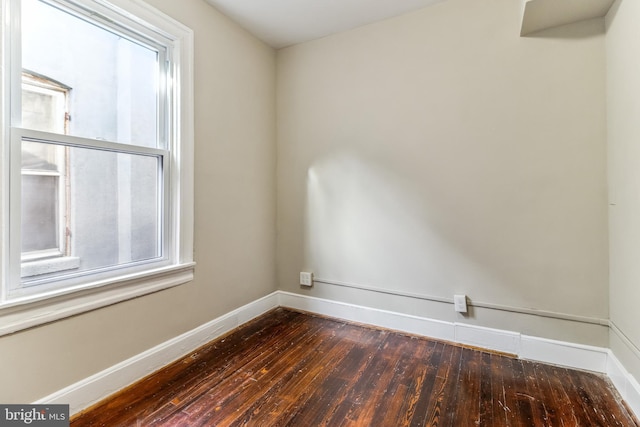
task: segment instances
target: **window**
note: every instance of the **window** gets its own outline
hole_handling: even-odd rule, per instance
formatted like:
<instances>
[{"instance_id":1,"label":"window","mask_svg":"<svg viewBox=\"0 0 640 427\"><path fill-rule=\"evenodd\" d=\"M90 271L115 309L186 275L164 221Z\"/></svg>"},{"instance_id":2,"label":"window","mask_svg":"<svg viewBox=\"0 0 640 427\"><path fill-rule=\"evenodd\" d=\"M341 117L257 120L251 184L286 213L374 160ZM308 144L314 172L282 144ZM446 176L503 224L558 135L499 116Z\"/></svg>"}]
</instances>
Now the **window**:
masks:
<instances>
[{"instance_id":1,"label":"window","mask_svg":"<svg viewBox=\"0 0 640 427\"><path fill-rule=\"evenodd\" d=\"M42 321L54 320L37 312L43 301L61 306L69 314L185 282L192 278L193 201L192 156L192 31L138 0L1 0L4 19L2 53L4 76L2 145L4 156L2 183L4 231L2 290L0 297L0 317L10 322L0 333L16 330L33 324L35 316Z\"/></svg>"}]
</instances>

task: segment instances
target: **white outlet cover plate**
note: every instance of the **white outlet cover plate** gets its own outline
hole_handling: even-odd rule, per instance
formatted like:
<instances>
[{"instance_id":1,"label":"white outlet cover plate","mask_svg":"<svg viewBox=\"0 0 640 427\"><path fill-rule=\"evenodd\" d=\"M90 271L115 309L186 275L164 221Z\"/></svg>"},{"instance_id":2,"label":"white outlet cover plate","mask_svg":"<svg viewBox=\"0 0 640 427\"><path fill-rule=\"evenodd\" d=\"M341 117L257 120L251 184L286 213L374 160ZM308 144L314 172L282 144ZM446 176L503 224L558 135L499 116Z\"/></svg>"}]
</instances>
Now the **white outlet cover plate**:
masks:
<instances>
[{"instance_id":1,"label":"white outlet cover plate","mask_svg":"<svg viewBox=\"0 0 640 427\"><path fill-rule=\"evenodd\" d=\"M312 275L312 273L308 272L301 272L300 275L300 285L305 286L312 286L313 282Z\"/></svg>"},{"instance_id":2,"label":"white outlet cover plate","mask_svg":"<svg viewBox=\"0 0 640 427\"><path fill-rule=\"evenodd\" d=\"M467 312L467 302L466 295L454 295L454 307L456 312L465 313Z\"/></svg>"}]
</instances>

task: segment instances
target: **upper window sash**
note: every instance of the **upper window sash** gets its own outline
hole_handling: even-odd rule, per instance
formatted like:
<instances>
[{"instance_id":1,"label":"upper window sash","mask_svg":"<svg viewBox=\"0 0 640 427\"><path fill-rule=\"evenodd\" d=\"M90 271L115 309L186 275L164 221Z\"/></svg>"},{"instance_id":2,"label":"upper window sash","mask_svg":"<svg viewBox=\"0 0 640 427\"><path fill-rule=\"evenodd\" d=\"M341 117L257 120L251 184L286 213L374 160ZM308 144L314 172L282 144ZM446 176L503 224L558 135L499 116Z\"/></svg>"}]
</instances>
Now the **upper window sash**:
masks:
<instances>
[{"instance_id":1,"label":"upper window sash","mask_svg":"<svg viewBox=\"0 0 640 427\"><path fill-rule=\"evenodd\" d=\"M133 14L115 4L101 0L38 0L37 3L47 5L47 10L58 11L59 15L76 18L78 22L85 22L88 27L99 29L129 42L131 46L137 46L157 55L157 80L155 108L157 121L156 128L155 147L171 150L175 131L172 127L172 121L167 119L178 113L172 110L175 102L172 98L174 74L175 74L174 52L177 48L175 37L160 29L149 25ZM23 127L21 123L21 100L18 84L20 75L24 72L23 55L23 45L21 0L5 0L7 13L9 20L8 31L5 35L11 54L10 70L11 114L10 122L12 127ZM93 135L76 134L76 136L93 137ZM128 1L139 3L133 0Z\"/></svg>"}]
</instances>

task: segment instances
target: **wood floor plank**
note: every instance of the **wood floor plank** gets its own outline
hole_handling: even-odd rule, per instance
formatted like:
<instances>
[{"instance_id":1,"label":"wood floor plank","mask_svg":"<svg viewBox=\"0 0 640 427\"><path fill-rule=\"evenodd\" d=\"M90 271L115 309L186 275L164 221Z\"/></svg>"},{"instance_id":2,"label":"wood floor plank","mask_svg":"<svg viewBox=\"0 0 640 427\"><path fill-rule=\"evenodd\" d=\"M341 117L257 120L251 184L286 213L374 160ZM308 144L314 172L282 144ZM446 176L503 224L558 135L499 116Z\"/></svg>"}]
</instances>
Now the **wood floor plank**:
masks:
<instances>
[{"instance_id":1,"label":"wood floor plank","mask_svg":"<svg viewBox=\"0 0 640 427\"><path fill-rule=\"evenodd\" d=\"M380 357L387 367L380 372L370 386L368 402L357 419L354 419L353 425L357 426L368 425L382 425L388 415L394 413L389 408L391 402L395 401L395 393L399 383L396 373L402 369L401 365L406 364L406 358L412 356L407 356L405 347L398 344L393 344L385 355ZM423 395L420 392L429 378L428 374L429 370L434 369L430 362L439 343L432 342L422 347L422 351L415 354L416 371L408 373L412 378L418 391L412 402L412 414L416 413L419 397Z\"/></svg>"},{"instance_id":2,"label":"wood floor plank","mask_svg":"<svg viewBox=\"0 0 640 427\"><path fill-rule=\"evenodd\" d=\"M399 408L399 412L395 414L395 417L401 416L397 420L399 426L409 426L416 412L420 391L423 388L427 373L430 367L424 360L430 360L430 356L433 351L433 346L419 346L416 353L412 353L408 351L403 354L404 365L402 369L398 371L400 374L400 379L406 387L406 396L402 399L403 405Z\"/></svg>"},{"instance_id":3,"label":"wood floor plank","mask_svg":"<svg viewBox=\"0 0 640 427\"><path fill-rule=\"evenodd\" d=\"M433 346L416 346L405 338L405 345L401 354L398 358L391 377L387 386L387 396L382 400L378 402L378 408L383 409L373 421L379 425L386 425L409 426L414 415L420 390L423 386L428 368L427 363L433 350Z\"/></svg>"},{"instance_id":4,"label":"wood floor plank","mask_svg":"<svg viewBox=\"0 0 640 427\"><path fill-rule=\"evenodd\" d=\"M244 357L251 344L256 345L264 344L271 336L292 329L287 325L301 324L309 319L293 311L282 310L272 313L273 315L245 324L242 329L198 349L187 356L165 367L158 373L148 376L131 387L98 404L89 411L85 411L77 416L86 425L135 425L135 420L142 418L175 399L175 395L181 390L190 390L193 386L207 380L211 372L216 372Z\"/></svg>"},{"instance_id":5,"label":"wood floor plank","mask_svg":"<svg viewBox=\"0 0 640 427\"><path fill-rule=\"evenodd\" d=\"M545 401L541 396L543 395L541 387L539 385L534 369L534 363L521 361L520 365L523 371L526 388L525 387L526 398L529 399L531 406L531 426L536 427L545 427L550 426L550 418L546 408Z\"/></svg>"},{"instance_id":6,"label":"wood floor plank","mask_svg":"<svg viewBox=\"0 0 640 427\"><path fill-rule=\"evenodd\" d=\"M426 425L426 418L429 411L429 405L431 398L431 394L434 386L439 367L442 362L443 352L447 345L443 343L436 342L433 349L430 353L429 358L423 372L424 378L422 382L422 386L419 390L419 395L416 400L414 414L411 420L410 427L413 427ZM383 412L386 410L382 405L377 411Z\"/></svg>"},{"instance_id":7,"label":"wood floor plank","mask_svg":"<svg viewBox=\"0 0 640 427\"><path fill-rule=\"evenodd\" d=\"M445 346L440 364L436 376L433 388L429 397L429 403L427 407L427 413L425 417L425 425L434 426L439 425L443 414L444 405L445 399L449 397L445 394L449 388L448 385L452 368L459 361L460 351L459 347L449 346Z\"/></svg>"},{"instance_id":8,"label":"wood floor plank","mask_svg":"<svg viewBox=\"0 0 640 427\"><path fill-rule=\"evenodd\" d=\"M491 374L492 388L493 410L491 424L496 427L503 426L512 427L510 420L509 413L510 409L506 406L506 391L503 376L503 366L502 362L503 356L492 354L491 357Z\"/></svg>"},{"instance_id":9,"label":"wood floor plank","mask_svg":"<svg viewBox=\"0 0 640 427\"><path fill-rule=\"evenodd\" d=\"M551 425L560 425L564 424L574 426L584 425L585 420L581 413L582 409L573 402L569 395L573 391L565 388L562 382L553 371L551 366L538 363L534 363L534 367L535 373L539 380L539 384L543 385L543 397L547 403L547 408L549 415Z\"/></svg>"},{"instance_id":10,"label":"wood floor plank","mask_svg":"<svg viewBox=\"0 0 640 427\"><path fill-rule=\"evenodd\" d=\"M615 426L620 426L625 424L622 420L627 419L630 415L628 410L622 403L621 398L613 388L611 383L602 375L590 373L584 375L579 372L573 372L574 382L579 382L585 389L586 398L593 399L592 410L601 418L606 425ZM618 404L613 403L618 402Z\"/></svg>"},{"instance_id":11,"label":"wood floor plank","mask_svg":"<svg viewBox=\"0 0 640 427\"><path fill-rule=\"evenodd\" d=\"M483 426L490 426L493 422L494 406L492 373L491 364L491 356L488 352L481 355L480 377L479 404L480 409L479 412L479 420L478 425Z\"/></svg>"},{"instance_id":12,"label":"wood floor plank","mask_svg":"<svg viewBox=\"0 0 640 427\"><path fill-rule=\"evenodd\" d=\"M289 368L281 373L279 379L271 384L266 392L257 394L254 398L248 401L249 406L244 409L243 414L236 419L237 425L284 425L288 413L295 409L295 405L304 400L313 388L317 378L322 374L328 360L339 357L341 349L338 345L340 341L336 334L324 332L315 336L315 342L311 343L305 354L293 360L289 357L290 363ZM341 328L345 325L337 325L337 328Z\"/></svg>"},{"instance_id":13,"label":"wood floor plank","mask_svg":"<svg viewBox=\"0 0 640 427\"><path fill-rule=\"evenodd\" d=\"M240 391L247 387L247 382L256 381L255 376L259 376L260 372L256 373L252 370L259 370L264 361L268 359L274 359L282 352L284 347L294 345L308 335L320 329L322 325L318 322L302 322L298 324L292 319L288 319L292 326L279 332L283 335L283 339L266 347L261 345L233 342L226 344L238 352L230 359L236 363L225 362L223 358L211 364L216 367L205 377L196 382L180 388L179 392L172 396L174 401L185 402L178 407L170 405L165 405L142 419L143 423L150 423L169 418L172 414L178 410L188 413L195 420L205 419L211 411L215 412L217 407L221 407L236 396ZM216 384L217 393L210 393L212 381ZM217 398L220 394L224 398ZM294 333L296 324L298 328ZM276 332L270 329L270 333Z\"/></svg>"},{"instance_id":14,"label":"wood floor plank","mask_svg":"<svg viewBox=\"0 0 640 427\"><path fill-rule=\"evenodd\" d=\"M260 423L254 425L274 425L278 426L289 425L295 425L291 419L300 416L307 406L313 406L319 389L324 385L333 372L332 368L341 362L345 356L345 343L357 341L361 338L357 328L349 325L344 328L343 334L336 338L339 340L338 344L323 356L319 363L312 365L309 374L304 377L300 378L300 383L303 387L297 392L289 392L289 384L282 394L289 403L286 408L278 417L274 422Z\"/></svg>"},{"instance_id":15,"label":"wood floor plank","mask_svg":"<svg viewBox=\"0 0 640 427\"><path fill-rule=\"evenodd\" d=\"M462 354L458 384L456 391L456 399L451 401L456 402L450 413L450 425L462 427L467 426L478 426L480 422L480 399L477 398L480 394L482 369L482 352L469 349L464 349Z\"/></svg>"},{"instance_id":16,"label":"wood floor plank","mask_svg":"<svg viewBox=\"0 0 640 427\"><path fill-rule=\"evenodd\" d=\"M183 426L302 426L395 427L408 426L491 427L514 426L575 426L640 427L624 405L609 380L601 375L521 360L385 330L370 328L285 309L277 309L214 341L73 418L71 426L142 426L146 427Z\"/></svg>"},{"instance_id":17,"label":"wood floor plank","mask_svg":"<svg viewBox=\"0 0 640 427\"><path fill-rule=\"evenodd\" d=\"M520 424L526 427L534 426L533 407L528 390L527 383L521 359L519 360L514 358L509 360L511 361L512 382L514 389L516 405L518 409Z\"/></svg>"},{"instance_id":18,"label":"wood floor plank","mask_svg":"<svg viewBox=\"0 0 640 427\"><path fill-rule=\"evenodd\" d=\"M327 365L326 352L337 346L337 350L331 353L337 359L341 351L341 340L322 332L314 335L304 346L300 345L280 357L279 361L270 368L269 376L264 378L264 385L256 384L254 394L247 394L239 397L242 404L237 406L236 412L242 416L236 417L236 422L242 425L254 422L251 415L256 415L256 402L260 402L264 396L272 396L276 399L271 402L277 404L276 408L280 411L285 408L281 406L287 402L291 403L302 400L301 394L294 395L296 399L287 399L287 393L283 394L282 389L288 383L282 380L290 376L292 381L298 381L307 364L315 362L318 366L311 374L315 376ZM309 357L309 349L320 350L319 356L314 359ZM224 424L231 418L227 417L215 421ZM277 416L277 411L271 412ZM266 408L263 401L262 408Z\"/></svg>"},{"instance_id":19,"label":"wood floor plank","mask_svg":"<svg viewBox=\"0 0 640 427\"><path fill-rule=\"evenodd\" d=\"M447 386L444 393L443 408L439 425L446 427L451 427L463 425L468 421L464 417L456 418L457 408L466 403L461 399L465 396L461 391L467 385L462 383L464 378L463 365L463 355L470 349L456 347L459 351L453 358Z\"/></svg>"},{"instance_id":20,"label":"wood floor plank","mask_svg":"<svg viewBox=\"0 0 640 427\"><path fill-rule=\"evenodd\" d=\"M584 399L580 387L574 384L569 370L567 369L555 366L549 366L547 367L551 372L550 376L552 383L556 384L560 390L564 390L565 395L567 396L570 403L569 404L573 410L578 420L579 425L585 425L603 427L610 427L604 425L598 418L593 415L587 403Z\"/></svg>"},{"instance_id":21,"label":"wood floor plank","mask_svg":"<svg viewBox=\"0 0 640 427\"><path fill-rule=\"evenodd\" d=\"M516 381L514 369L512 361L514 360L509 357L501 357L502 365L502 369L501 371L503 387L504 405L505 414L507 421L507 425L515 427L526 427L530 426L520 412L520 405L518 401L518 385Z\"/></svg>"},{"instance_id":22,"label":"wood floor plank","mask_svg":"<svg viewBox=\"0 0 640 427\"><path fill-rule=\"evenodd\" d=\"M211 390L210 384L199 387L191 400L182 410L191 415L196 422L204 425L218 422L223 423L229 421L222 416L231 412L236 413L240 411L242 403L250 399L255 389L262 389L262 382L268 382L273 375L272 370L277 373L279 368L285 368L287 364L286 360L290 357L300 357L305 350L300 345L318 332L322 326L320 322L312 322L301 328L298 334L287 333L285 339L266 347L254 347L254 351L239 364L229 371L233 371L233 375L227 375L217 383L215 390ZM293 353L288 357L284 357L286 353ZM233 412L226 409L233 408Z\"/></svg>"},{"instance_id":23,"label":"wood floor plank","mask_svg":"<svg viewBox=\"0 0 640 427\"><path fill-rule=\"evenodd\" d=\"M381 375L384 371L391 370L397 375L399 369L397 365L397 361L402 359L402 353L406 351L405 340L398 339L398 336L394 334L388 334L385 338L380 348L368 356L371 360L359 378L348 391L337 407L328 423L330 425L353 425L355 421L362 412L366 412L366 404L375 406L376 402L370 396L370 392L375 386Z\"/></svg>"},{"instance_id":24,"label":"wood floor plank","mask_svg":"<svg viewBox=\"0 0 640 427\"><path fill-rule=\"evenodd\" d=\"M328 425L328 421L332 418L339 405L348 393L351 381L358 381L371 361L370 352L379 347L379 343L372 348L367 347L374 343L374 338L383 336L383 331L370 331L373 333L363 334L361 339L350 343L350 347L346 352L345 357L339 360L334 364L324 382L320 384L304 405L298 411L291 420L291 425L312 426Z\"/></svg>"}]
</instances>

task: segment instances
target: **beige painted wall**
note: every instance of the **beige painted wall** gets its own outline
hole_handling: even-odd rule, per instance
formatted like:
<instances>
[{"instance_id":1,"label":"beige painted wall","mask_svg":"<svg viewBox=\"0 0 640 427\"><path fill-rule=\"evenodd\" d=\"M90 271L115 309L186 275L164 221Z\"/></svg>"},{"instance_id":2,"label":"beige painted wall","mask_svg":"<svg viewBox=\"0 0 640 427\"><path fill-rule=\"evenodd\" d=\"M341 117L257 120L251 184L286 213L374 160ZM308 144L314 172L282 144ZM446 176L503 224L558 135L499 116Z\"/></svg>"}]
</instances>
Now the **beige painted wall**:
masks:
<instances>
[{"instance_id":1,"label":"beige painted wall","mask_svg":"<svg viewBox=\"0 0 640 427\"><path fill-rule=\"evenodd\" d=\"M0 338L0 403L24 403L34 401L135 355L275 290L275 53L201 0L146 0L151 4L193 29L195 34L195 242L196 278L192 283L36 328Z\"/></svg>"},{"instance_id":2,"label":"beige painted wall","mask_svg":"<svg viewBox=\"0 0 640 427\"><path fill-rule=\"evenodd\" d=\"M640 25L640 2L633 0L617 0L607 16L607 76L609 192L610 206L609 210L610 236L610 302L611 320L614 326L611 336L611 347L616 355L636 378L640 378L640 312L636 306L640 298L640 139Z\"/></svg>"},{"instance_id":3,"label":"beige painted wall","mask_svg":"<svg viewBox=\"0 0 640 427\"><path fill-rule=\"evenodd\" d=\"M609 343L607 327L478 308L467 318L454 314L452 305L346 289L319 282L309 291L298 286L298 271L312 270L318 278L413 294L452 299L454 293L465 293L474 301L600 319L608 319L608 288L604 21L599 19L547 31L532 38L519 38L521 4L512 0L449 0L414 13L278 51L278 279L281 289L446 320L468 322L540 336L605 346Z\"/></svg>"},{"instance_id":4,"label":"beige painted wall","mask_svg":"<svg viewBox=\"0 0 640 427\"><path fill-rule=\"evenodd\" d=\"M276 54L200 0L147 0L195 30L196 72L196 279L192 283L47 325L0 338L0 402L32 402L204 323L277 288L445 320L462 321L575 342L607 346L607 327L476 307L467 319L453 313L451 305L319 284L309 291L298 287L298 271L312 269L318 277L415 294L449 298L456 292L466 292L473 301L599 319L608 319L607 222L605 164L605 55L602 19L546 31L534 38L519 38L520 6L513 0L450 0L419 12L280 51ZM612 289L611 314L625 332L633 330L633 316L623 315L626 287ZM608 110L627 108L620 91ZM611 32L608 43L623 46ZM276 199L278 240L276 265ZM633 246L613 263L633 252Z\"/></svg>"}]
</instances>

